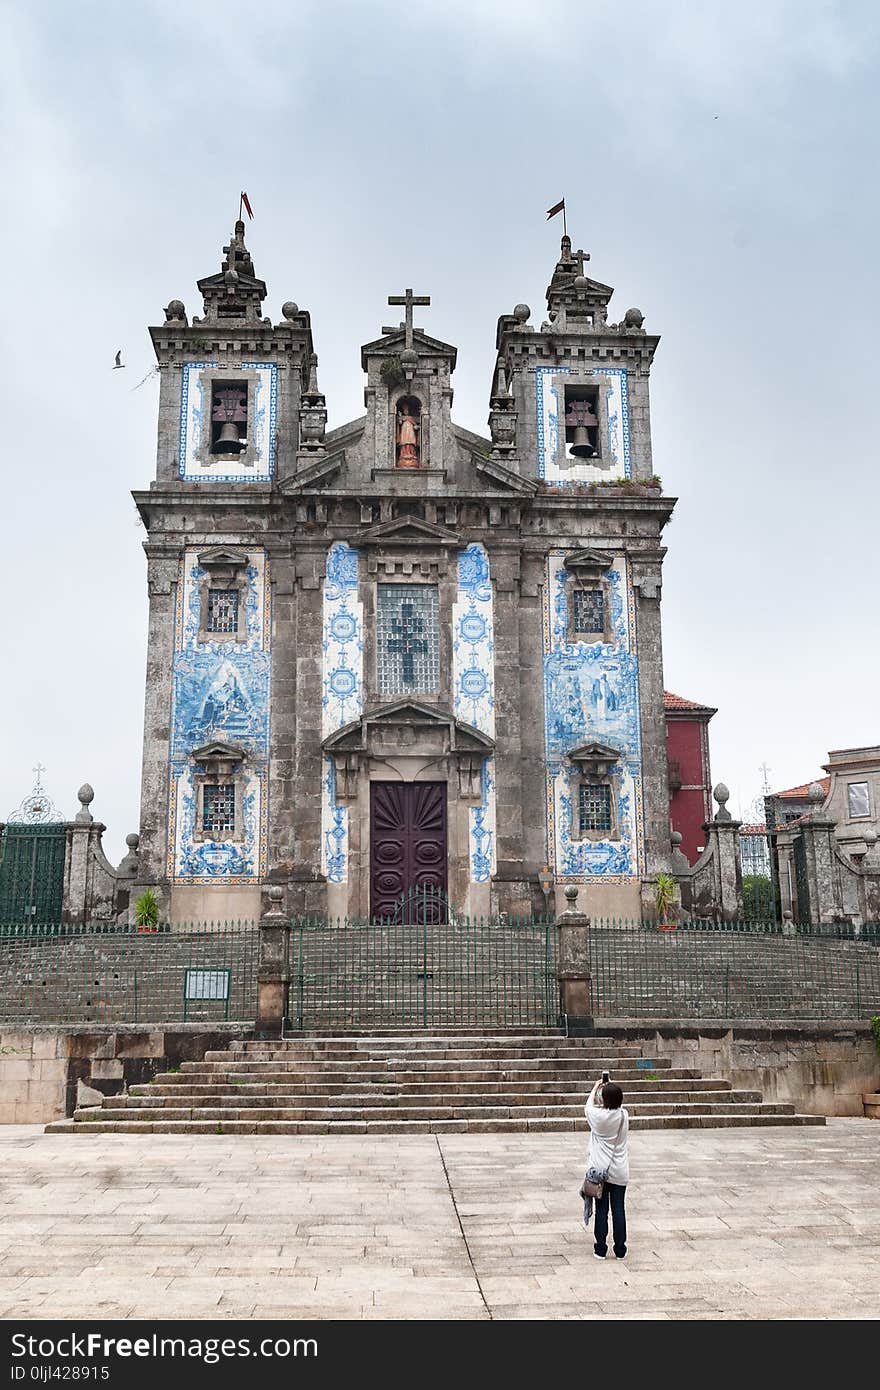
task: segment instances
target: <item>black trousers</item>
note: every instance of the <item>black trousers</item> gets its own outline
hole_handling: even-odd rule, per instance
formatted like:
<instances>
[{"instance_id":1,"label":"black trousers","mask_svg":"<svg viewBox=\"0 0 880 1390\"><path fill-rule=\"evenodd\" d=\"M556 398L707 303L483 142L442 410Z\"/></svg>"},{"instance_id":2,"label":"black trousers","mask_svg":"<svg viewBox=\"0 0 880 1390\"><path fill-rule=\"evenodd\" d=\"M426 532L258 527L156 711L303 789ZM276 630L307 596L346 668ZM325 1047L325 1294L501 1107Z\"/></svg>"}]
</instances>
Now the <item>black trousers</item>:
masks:
<instances>
[{"instance_id":1,"label":"black trousers","mask_svg":"<svg viewBox=\"0 0 880 1390\"><path fill-rule=\"evenodd\" d=\"M610 1205L611 1210L613 1237L613 1248L616 1256L623 1257L626 1253L625 1185L614 1184L606 1181L603 1187L603 1195L595 1201L594 1240L595 1252L600 1255L607 1255L608 1218Z\"/></svg>"}]
</instances>

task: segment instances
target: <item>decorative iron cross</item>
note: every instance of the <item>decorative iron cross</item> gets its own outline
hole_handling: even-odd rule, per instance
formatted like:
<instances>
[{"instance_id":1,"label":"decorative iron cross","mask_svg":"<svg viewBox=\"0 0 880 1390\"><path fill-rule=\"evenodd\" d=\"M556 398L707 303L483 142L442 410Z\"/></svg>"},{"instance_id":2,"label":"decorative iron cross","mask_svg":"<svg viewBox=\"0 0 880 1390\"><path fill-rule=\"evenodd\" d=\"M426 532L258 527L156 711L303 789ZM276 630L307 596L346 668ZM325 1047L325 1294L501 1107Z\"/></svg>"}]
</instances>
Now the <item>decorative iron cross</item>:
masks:
<instances>
[{"instance_id":1,"label":"decorative iron cross","mask_svg":"<svg viewBox=\"0 0 880 1390\"><path fill-rule=\"evenodd\" d=\"M430 305L431 301L430 296L414 296L411 288L407 288L404 295L393 295L388 297L388 305L405 305L405 323L397 327L405 329L405 348L412 348L413 322L413 306ZM390 334L399 330L393 327L382 327L382 334ZM414 330L423 332L422 328Z\"/></svg>"},{"instance_id":2,"label":"decorative iron cross","mask_svg":"<svg viewBox=\"0 0 880 1390\"><path fill-rule=\"evenodd\" d=\"M395 635L387 644L389 652L400 655L402 664L402 676L405 683L413 684L415 680L414 656L426 654L429 643L420 635L424 630L424 620L415 614L413 603L404 600L400 607L400 616L392 618L391 627Z\"/></svg>"}]
</instances>

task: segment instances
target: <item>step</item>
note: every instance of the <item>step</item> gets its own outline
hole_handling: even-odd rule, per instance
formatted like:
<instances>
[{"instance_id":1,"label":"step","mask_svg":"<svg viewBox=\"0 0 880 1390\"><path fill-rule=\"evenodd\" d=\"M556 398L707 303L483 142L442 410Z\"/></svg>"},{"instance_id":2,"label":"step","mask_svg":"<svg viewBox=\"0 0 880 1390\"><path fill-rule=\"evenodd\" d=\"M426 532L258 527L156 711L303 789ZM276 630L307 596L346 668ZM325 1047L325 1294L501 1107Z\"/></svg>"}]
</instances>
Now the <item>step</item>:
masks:
<instances>
[{"instance_id":1,"label":"step","mask_svg":"<svg viewBox=\"0 0 880 1390\"><path fill-rule=\"evenodd\" d=\"M260 1104L270 1100L285 1100L289 1103L364 1104L374 1103L449 1104L474 1098L508 1104L533 1102L548 1103L554 1098L583 1105L587 1092L548 1083L526 1089L494 1084L464 1089L443 1087L409 1088L385 1087L371 1089L353 1082L347 1088L242 1086L185 1087L136 1086L126 1094L105 1097L104 1104L112 1108L134 1101L166 1102L177 1105L217 1104L227 1098L238 1104ZM759 1092L733 1090L729 1082L718 1080L699 1085L695 1083L650 1083L626 1088L625 1103L651 1099L673 1101L679 1098L718 1099L759 1098Z\"/></svg>"},{"instance_id":2,"label":"step","mask_svg":"<svg viewBox=\"0 0 880 1390\"><path fill-rule=\"evenodd\" d=\"M76 1111L74 1117L78 1122L91 1123L110 1114L118 1121L146 1119L145 1108L153 1117L171 1120L269 1120L274 1118L293 1120L369 1120L377 1117L377 1111L388 1111L394 1119L505 1119L547 1117L583 1119L583 1103L499 1105L475 1102L433 1106L426 1117L425 1108L403 1104L364 1106L238 1106L234 1104L213 1106L121 1107L109 1112L100 1106ZM727 1102L646 1102L630 1107L630 1116L709 1114L793 1113L793 1106L786 1103L764 1103L759 1100Z\"/></svg>"},{"instance_id":3,"label":"step","mask_svg":"<svg viewBox=\"0 0 880 1390\"><path fill-rule=\"evenodd\" d=\"M548 1118L518 1120L351 1121L347 1122L313 1121L203 1121L94 1121L86 1124L71 1120L57 1121L45 1126L47 1134L180 1134L321 1135L354 1133L367 1134L397 1134L572 1132L583 1129L583 1120ZM755 1113L732 1115L673 1115L633 1117L631 1130L825 1125L825 1117L812 1115Z\"/></svg>"}]
</instances>

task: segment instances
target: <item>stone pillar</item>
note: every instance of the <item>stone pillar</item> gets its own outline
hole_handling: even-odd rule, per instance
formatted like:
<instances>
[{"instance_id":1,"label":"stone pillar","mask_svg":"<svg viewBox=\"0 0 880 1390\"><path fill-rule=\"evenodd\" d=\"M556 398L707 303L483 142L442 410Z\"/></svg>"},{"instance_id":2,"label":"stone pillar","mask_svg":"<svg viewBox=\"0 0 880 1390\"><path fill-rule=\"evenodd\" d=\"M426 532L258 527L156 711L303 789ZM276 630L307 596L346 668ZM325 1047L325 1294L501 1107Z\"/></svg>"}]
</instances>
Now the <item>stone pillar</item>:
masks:
<instances>
[{"instance_id":1,"label":"stone pillar","mask_svg":"<svg viewBox=\"0 0 880 1390\"><path fill-rule=\"evenodd\" d=\"M742 920L743 914L742 875L739 836L741 822L733 820L726 806L730 793L724 783L719 783L712 792L719 808L713 820L705 823L703 829L707 836L706 850L713 854L715 911L722 921Z\"/></svg>"},{"instance_id":2,"label":"stone pillar","mask_svg":"<svg viewBox=\"0 0 880 1390\"><path fill-rule=\"evenodd\" d=\"M835 848L834 821L817 810L806 819L798 824L798 830L803 838L805 864L809 898L809 918L812 923L833 923L843 919L843 906L841 898L839 878L835 864Z\"/></svg>"},{"instance_id":3,"label":"stone pillar","mask_svg":"<svg viewBox=\"0 0 880 1390\"><path fill-rule=\"evenodd\" d=\"M876 833L871 829L866 829L864 836L868 848L861 865L860 892L860 903L862 924L880 920L880 842Z\"/></svg>"},{"instance_id":4,"label":"stone pillar","mask_svg":"<svg viewBox=\"0 0 880 1390\"><path fill-rule=\"evenodd\" d=\"M646 879L652 879L658 872L670 870L668 768L663 683L662 636L661 631L662 551L631 557L633 587L636 597L636 631L631 639L638 656L642 765L643 817ZM642 892L642 911L653 912L653 885L645 883Z\"/></svg>"},{"instance_id":5,"label":"stone pillar","mask_svg":"<svg viewBox=\"0 0 880 1390\"><path fill-rule=\"evenodd\" d=\"M93 834L100 835L105 827L95 822L89 809L95 793L90 785L84 784L77 793L81 807L74 820L66 825L67 838L63 903L63 920L68 923L84 924L89 918L89 861Z\"/></svg>"},{"instance_id":6,"label":"stone pillar","mask_svg":"<svg viewBox=\"0 0 880 1390\"><path fill-rule=\"evenodd\" d=\"M166 553L162 545L147 541L149 611L140 825L140 858L137 891L148 886L153 888L166 911L168 907L167 833L168 821L170 724L175 625L175 603L179 564L179 552Z\"/></svg>"},{"instance_id":7,"label":"stone pillar","mask_svg":"<svg viewBox=\"0 0 880 1390\"><path fill-rule=\"evenodd\" d=\"M277 885L268 889L270 905L260 920L260 952L258 974L258 1009L254 1035L259 1038L281 1038L285 1024L289 1024L288 1009L290 974L289 969L289 948L290 922L282 907L285 891Z\"/></svg>"},{"instance_id":8,"label":"stone pillar","mask_svg":"<svg viewBox=\"0 0 880 1390\"><path fill-rule=\"evenodd\" d=\"M558 955L557 974L559 989L560 1025L565 1027L568 1035L594 1032L592 1005L592 983L589 959L589 918L577 910L578 887L570 883L564 890L568 906L556 921L558 936Z\"/></svg>"}]
</instances>

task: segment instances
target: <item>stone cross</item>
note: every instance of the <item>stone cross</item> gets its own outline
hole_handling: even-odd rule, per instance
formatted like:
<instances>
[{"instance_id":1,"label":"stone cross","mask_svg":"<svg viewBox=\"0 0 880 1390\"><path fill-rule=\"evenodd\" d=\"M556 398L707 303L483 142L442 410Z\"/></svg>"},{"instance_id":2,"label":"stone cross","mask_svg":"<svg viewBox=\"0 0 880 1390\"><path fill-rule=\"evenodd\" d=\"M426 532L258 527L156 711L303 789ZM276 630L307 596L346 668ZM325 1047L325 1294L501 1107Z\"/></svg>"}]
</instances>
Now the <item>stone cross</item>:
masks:
<instances>
[{"instance_id":1,"label":"stone cross","mask_svg":"<svg viewBox=\"0 0 880 1390\"><path fill-rule=\"evenodd\" d=\"M414 614L413 605L405 601L401 604L400 616L392 619L391 626L395 636L388 641L388 651L401 655L403 680L409 685L415 681L414 656L424 654L428 647L427 641L419 635L424 631L424 620Z\"/></svg>"},{"instance_id":2,"label":"stone cross","mask_svg":"<svg viewBox=\"0 0 880 1390\"><path fill-rule=\"evenodd\" d=\"M584 273L583 265L585 260L590 260L590 253L586 253L580 249L572 253L572 260L577 263L578 269L577 274L583 277Z\"/></svg>"},{"instance_id":3,"label":"stone cross","mask_svg":"<svg viewBox=\"0 0 880 1390\"><path fill-rule=\"evenodd\" d=\"M430 305L430 296L414 296L411 288L407 288L404 295L393 295L388 297L388 305L405 305L405 324L399 325L405 329L405 348L412 349L413 321L413 306ZM388 334L398 331L392 327L382 327L382 334ZM420 328L414 331L425 331Z\"/></svg>"}]
</instances>

